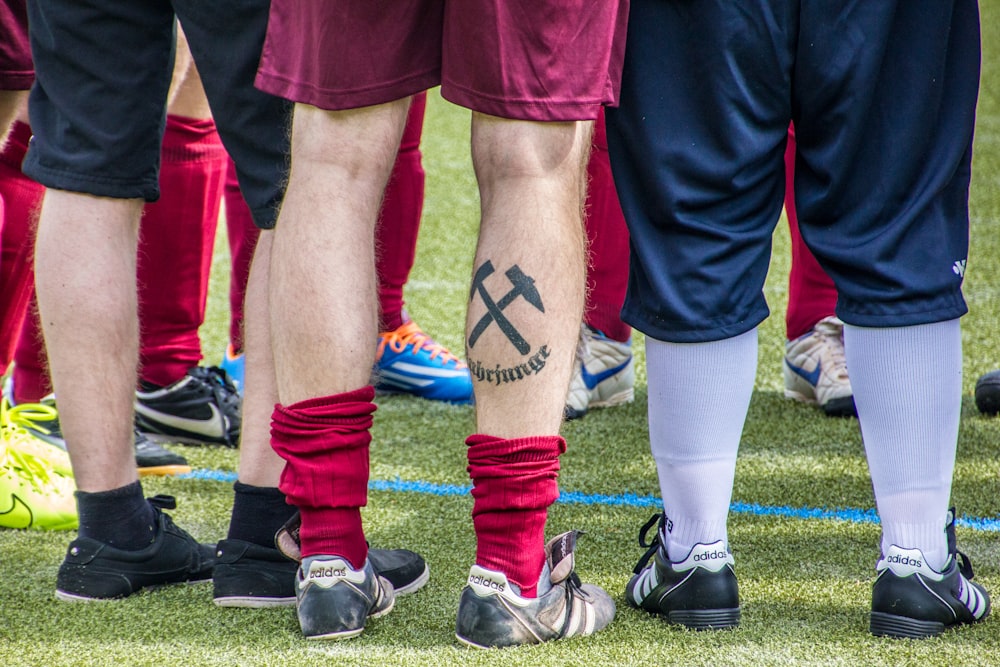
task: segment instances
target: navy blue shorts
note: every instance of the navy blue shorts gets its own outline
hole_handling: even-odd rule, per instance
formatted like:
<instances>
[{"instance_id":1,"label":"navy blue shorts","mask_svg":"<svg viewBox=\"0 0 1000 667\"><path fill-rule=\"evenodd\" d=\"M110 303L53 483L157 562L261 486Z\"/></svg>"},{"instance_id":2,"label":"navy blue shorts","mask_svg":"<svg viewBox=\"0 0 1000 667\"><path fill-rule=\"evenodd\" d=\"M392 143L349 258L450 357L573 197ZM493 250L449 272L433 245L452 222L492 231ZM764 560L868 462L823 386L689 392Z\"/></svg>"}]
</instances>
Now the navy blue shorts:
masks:
<instances>
[{"instance_id":1,"label":"navy blue shorts","mask_svg":"<svg viewBox=\"0 0 1000 667\"><path fill-rule=\"evenodd\" d=\"M269 0L145 0L136 3L113 0L38 0L28 3L31 44L36 78L30 97L29 115L34 136L24 164L25 173L48 187L106 197L157 200L161 140L165 123L165 101L171 77L175 36L175 15L184 29L222 140L236 164L242 190L258 227L273 228L286 177L291 104L254 89L253 85L267 24Z\"/></svg>"},{"instance_id":2,"label":"navy blue shorts","mask_svg":"<svg viewBox=\"0 0 1000 667\"><path fill-rule=\"evenodd\" d=\"M651 337L672 342L700 342L729 338L754 328L769 314L762 290L768 268L772 233L781 211L784 189L783 155L789 123L794 122L798 147L795 188L801 235L839 289L838 316L857 326L905 326L953 319L967 312L961 289L968 249L968 194L973 130L980 71L979 13L976 0L886 0L855 2L836 0L632 0L620 108L607 110L607 131L615 179L632 238L631 276L622 318Z\"/></svg>"}]
</instances>

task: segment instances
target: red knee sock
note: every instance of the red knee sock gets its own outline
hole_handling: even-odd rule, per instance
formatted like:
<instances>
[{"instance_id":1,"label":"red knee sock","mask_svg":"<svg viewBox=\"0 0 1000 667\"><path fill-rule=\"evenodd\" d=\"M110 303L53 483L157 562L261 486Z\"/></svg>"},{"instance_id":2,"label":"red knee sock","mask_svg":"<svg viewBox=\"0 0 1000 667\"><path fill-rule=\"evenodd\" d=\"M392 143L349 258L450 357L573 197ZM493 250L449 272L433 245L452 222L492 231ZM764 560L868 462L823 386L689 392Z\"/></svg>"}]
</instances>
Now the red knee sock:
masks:
<instances>
[{"instance_id":1,"label":"red knee sock","mask_svg":"<svg viewBox=\"0 0 1000 667\"><path fill-rule=\"evenodd\" d=\"M243 330L244 306L247 282L255 248L259 237L259 230L254 224L250 210L243 197L239 187L234 163L229 159L224 192L227 230L231 259L231 270L229 300L230 306L230 327L229 340L234 352L239 353L243 351Z\"/></svg>"},{"instance_id":2,"label":"red knee sock","mask_svg":"<svg viewBox=\"0 0 1000 667\"><path fill-rule=\"evenodd\" d=\"M138 273L140 320L142 324L140 359L142 380L155 385L164 386L175 382L202 359L198 331L204 320L215 235L218 222L227 156L211 119L193 119L170 115L163 141L160 179L162 195L158 202L146 204L140 230Z\"/></svg>"},{"instance_id":3,"label":"red knee sock","mask_svg":"<svg viewBox=\"0 0 1000 667\"><path fill-rule=\"evenodd\" d=\"M286 406L277 405L272 416L272 447L286 463L281 475L279 488L300 511L302 522L300 534L302 555L337 555L347 559L355 569L361 568L368 554L359 509L367 504L370 432L375 409L373 388L369 386L352 392L313 399Z\"/></svg>"},{"instance_id":4,"label":"red knee sock","mask_svg":"<svg viewBox=\"0 0 1000 667\"><path fill-rule=\"evenodd\" d=\"M9 141L0 155L0 374L13 359L15 348L33 289L33 223L45 188L21 173L21 166L32 131L26 123L14 123Z\"/></svg>"},{"instance_id":5,"label":"red knee sock","mask_svg":"<svg viewBox=\"0 0 1000 667\"><path fill-rule=\"evenodd\" d=\"M821 319L834 315L837 301L837 291L832 280L822 268L802 239L799 229L794 194L794 180L795 150L794 133L790 131L785 157L786 179L785 210L788 219L791 241L791 267L789 275L789 285L788 306L786 310L786 338L792 340L810 331Z\"/></svg>"},{"instance_id":6,"label":"red knee sock","mask_svg":"<svg viewBox=\"0 0 1000 667\"><path fill-rule=\"evenodd\" d=\"M587 167L588 177L588 190L585 223L589 247L588 292L584 318L586 323L616 341L625 342L631 334L631 328L621 320L620 314L627 288L629 260L629 234L616 192L611 172L603 113L603 109L595 124L593 146Z\"/></svg>"},{"instance_id":7,"label":"red knee sock","mask_svg":"<svg viewBox=\"0 0 1000 667\"><path fill-rule=\"evenodd\" d=\"M545 558L544 550L547 509L559 496L557 478L559 467L559 456L566 450L565 440L559 436L541 436L506 440L476 433L468 438L468 471L473 483L472 495L474 500L472 515L477 540L476 565L503 573L520 588L524 597L535 597Z\"/></svg>"},{"instance_id":8,"label":"red knee sock","mask_svg":"<svg viewBox=\"0 0 1000 667\"><path fill-rule=\"evenodd\" d=\"M32 288L31 297L14 352L14 369L12 375L14 387L14 398L16 403L36 402L52 392L51 384L47 369L47 361L37 308L36 299Z\"/></svg>"},{"instance_id":9,"label":"red knee sock","mask_svg":"<svg viewBox=\"0 0 1000 667\"><path fill-rule=\"evenodd\" d=\"M393 331L403 324L403 287L407 281L415 259L416 245L424 199L425 172L422 167L420 145L426 102L426 93L421 93L413 98L396 161L386 189L376 233L378 289L381 319L380 331Z\"/></svg>"}]
</instances>

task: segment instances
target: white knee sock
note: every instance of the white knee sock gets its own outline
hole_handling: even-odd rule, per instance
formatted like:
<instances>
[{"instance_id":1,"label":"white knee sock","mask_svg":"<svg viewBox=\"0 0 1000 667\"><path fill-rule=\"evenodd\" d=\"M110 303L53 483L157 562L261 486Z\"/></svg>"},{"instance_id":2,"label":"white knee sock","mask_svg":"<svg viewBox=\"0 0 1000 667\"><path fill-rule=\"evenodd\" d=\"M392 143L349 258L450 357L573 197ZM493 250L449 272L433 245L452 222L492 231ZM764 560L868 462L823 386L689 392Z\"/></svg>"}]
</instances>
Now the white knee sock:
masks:
<instances>
[{"instance_id":1,"label":"white knee sock","mask_svg":"<svg viewBox=\"0 0 1000 667\"><path fill-rule=\"evenodd\" d=\"M710 544L720 540L727 541L726 526L739 443L754 385L757 362L757 333L755 329L733 338L705 343L679 344L646 339L649 426L652 455L656 461L667 520L667 548L669 558L675 562L684 559L696 543Z\"/></svg>"},{"instance_id":2,"label":"white knee sock","mask_svg":"<svg viewBox=\"0 0 1000 667\"><path fill-rule=\"evenodd\" d=\"M959 319L931 324L894 328L845 327L845 343L848 371L853 389L882 527L883 554L890 545L922 551L929 566L940 571L948 558L947 542L944 531L952 482L961 404L962 372L962 352Z\"/></svg>"}]
</instances>

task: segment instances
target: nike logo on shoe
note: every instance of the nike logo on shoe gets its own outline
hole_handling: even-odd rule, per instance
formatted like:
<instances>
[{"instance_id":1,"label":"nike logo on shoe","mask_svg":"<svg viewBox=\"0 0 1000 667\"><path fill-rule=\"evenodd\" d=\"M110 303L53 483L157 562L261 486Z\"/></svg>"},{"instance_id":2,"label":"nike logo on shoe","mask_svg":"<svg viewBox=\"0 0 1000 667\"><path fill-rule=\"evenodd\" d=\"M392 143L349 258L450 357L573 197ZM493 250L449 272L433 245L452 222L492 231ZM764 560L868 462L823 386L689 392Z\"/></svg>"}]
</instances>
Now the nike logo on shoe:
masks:
<instances>
[{"instance_id":1,"label":"nike logo on shoe","mask_svg":"<svg viewBox=\"0 0 1000 667\"><path fill-rule=\"evenodd\" d=\"M162 412L149 407L139 402L135 402L135 410L145 418L157 424L161 424L172 428L202 435L208 438L219 439L224 439L227 433L227 421L217 406L211 403L206 404L211 411L211 416L206 419L187 418Z\"/></svg>"},{"instance_id":2,"label":"nike logo on shoe","mask_svg":"<svg viewBox=\"0 0 1000 667\"><path fill-rule=\"evenodd\" d=\"M7 528L18 529L22 529L31 527L33 522L33 515L29 506L15 494L10 493L11 505L10 509L0 512L0 526Z\"/></svg>"},{"instance_id":3,"label":"nike logo on shoe","mask_svg":"<svg viewBox=\"0 0 1000 667\"><path fill-rule=\"evenodd\" d=\"M786 363L790 369L797 375L801 377L814 387L818 384L822 371L822 367L820 363L817 364L813 371L807 371L803 368L791 364L786 361Z\"/></svg>"},{"instance_id":4,"label":"nike logo on shoe","mask_svg":"<svg viewBox=\"0 0 1000 667\"><path fill-rule=\"evenodd\" d=\"M588 390L592 391L602 382L622 371L633 361L631 357L621 363L613 367L606 369L595 374L591 374L588 370L585 364L581 366L581 375L584 383Z\"/></svg>"}]
</instances>

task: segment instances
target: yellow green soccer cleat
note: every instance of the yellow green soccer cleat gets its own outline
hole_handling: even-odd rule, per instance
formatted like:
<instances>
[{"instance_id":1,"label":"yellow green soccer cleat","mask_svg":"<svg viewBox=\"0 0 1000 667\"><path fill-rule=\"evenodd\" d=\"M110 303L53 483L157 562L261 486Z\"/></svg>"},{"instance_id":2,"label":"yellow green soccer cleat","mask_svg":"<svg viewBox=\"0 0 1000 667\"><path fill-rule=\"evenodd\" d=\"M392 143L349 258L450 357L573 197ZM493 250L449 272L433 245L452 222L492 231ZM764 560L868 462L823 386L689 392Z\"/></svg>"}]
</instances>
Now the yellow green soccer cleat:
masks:
<instances>
[{"instance_id":1,"label":"yellow green soccer cleat","mask_svg":"<svg viewBox=\"0 0 1000 667\"><path fill-rule=\"evenodd\" d=\"M21 439L16 431L4 427L0 432L0 527L23 529L70 530L78 528L78 520L74 496L75 484L72 476L58 472L44 459L18 449ZM25 439L32 436L24 434Z\"/></svg>"},{"instance_id":2,"label":"yellow green soccer cleat","mask_svg":"<svg viewBox=\"0 0 1000 667\"><path fill-rule=\"evenodd\" d=\"M69 477L73 476L69 455L66 450L52 442L62 442L61 439L51 442L45 439L46 435L54 433L58 436L58 412L54 406L41 403L24 403L13 407L7 398L3 397L0 401L0 433L5 443L18 451L38 459L58 474Z\"/></svg>"}]
</instances>

